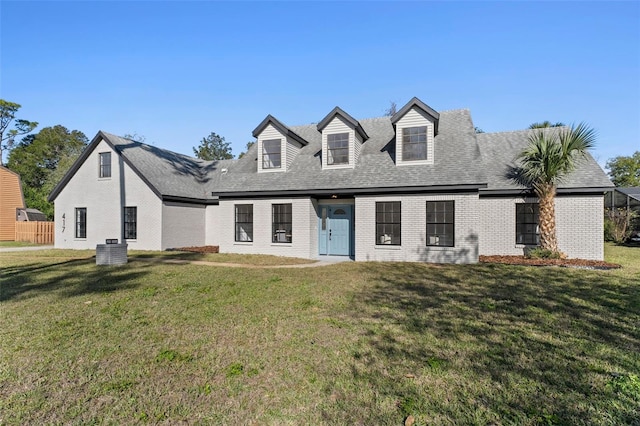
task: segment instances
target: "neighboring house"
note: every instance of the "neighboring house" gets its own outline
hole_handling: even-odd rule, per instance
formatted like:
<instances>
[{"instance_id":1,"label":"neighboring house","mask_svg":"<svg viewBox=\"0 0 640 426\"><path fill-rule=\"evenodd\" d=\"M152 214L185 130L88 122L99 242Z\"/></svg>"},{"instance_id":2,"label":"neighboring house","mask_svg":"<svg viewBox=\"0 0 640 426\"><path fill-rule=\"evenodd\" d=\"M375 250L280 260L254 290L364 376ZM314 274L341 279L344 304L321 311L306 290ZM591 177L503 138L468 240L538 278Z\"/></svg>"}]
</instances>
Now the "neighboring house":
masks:
<instances>
[{"instance_id":1,"label":"neighboring house","mask_svg":"<svg viewBox=\"0 0 640 426\"><path fill-rule=\"evenodd\" d=\"M15 241L15 235L16 209L25 207L24 199L19 175L3 166L0 166L0 241Z\"/></svg>"},{"instance_id":2,"label":"neighboring house","mask_svg":"<svg viewBox=\"0 0 640 426\"><path fill-rule=\"evenodd\" d=\"M49 197L55 201L56 248L92 248L109 237L126 240L130 248L157 250L183 246L218 245L221 252L255 253L314 258L325 255L349 256L358 260L476 263L480 254L522 254L525 248L537 245L537 200L530 191L511 180L518 154L525 148L530 131L476 134L469 110L436 111L415 97L393 116L359 120L337 107L315 125L289 127L269 114L252 132L257 142L238 160L202 161L100 131ZM603 259L603 194L613 186L597 163L589 155L559 187L556 208L559 247L572 258Z\"/></svg>"},{"instance_id":3,"label":"neighboring house","mask_svg":"<svg viewBox=\"0 0 640 426\"><path fill-rule=\"evenodd\" d=\"M47 217L44 213L37 209L25 208L18 208L16 214L16 221L20 222L27 221L32 221L30 222L39 221L47 221Z\"/></svg>"}]
</instances>

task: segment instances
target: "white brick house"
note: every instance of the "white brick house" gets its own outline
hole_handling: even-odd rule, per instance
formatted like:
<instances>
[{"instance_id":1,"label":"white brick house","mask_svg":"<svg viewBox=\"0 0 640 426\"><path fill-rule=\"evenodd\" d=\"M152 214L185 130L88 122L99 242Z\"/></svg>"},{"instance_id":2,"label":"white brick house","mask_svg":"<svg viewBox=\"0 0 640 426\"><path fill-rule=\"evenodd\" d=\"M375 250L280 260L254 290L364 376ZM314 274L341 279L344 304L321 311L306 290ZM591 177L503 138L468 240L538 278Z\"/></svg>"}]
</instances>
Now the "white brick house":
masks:
<instances>
[{"instance_id":1,"label":"white brick house","mask_svg":"<svg viewBox=\"0 0 640 426\"><path fill-rule=\"evenodd\" d=\"M269 254L313 258L325 256L348 256L356 260L474 263L481 254L519 254L537 243L537 201L531 192L508 177L531 131L476 134L468 110L437 112L415 97L392 117L357 120L337 106L316 125L289 127L269 114L252 133L257 143L240 160L202 161L100 131L49 197L55 202L56 248L93 248L106 239L116 238L129 244L129 248L159 250L185 246L218 245L221 252ZM556 205L559 248L573 258L603 259L603 192L614 187L590 155L559 187Z\"/></svg>"}]
</instances>

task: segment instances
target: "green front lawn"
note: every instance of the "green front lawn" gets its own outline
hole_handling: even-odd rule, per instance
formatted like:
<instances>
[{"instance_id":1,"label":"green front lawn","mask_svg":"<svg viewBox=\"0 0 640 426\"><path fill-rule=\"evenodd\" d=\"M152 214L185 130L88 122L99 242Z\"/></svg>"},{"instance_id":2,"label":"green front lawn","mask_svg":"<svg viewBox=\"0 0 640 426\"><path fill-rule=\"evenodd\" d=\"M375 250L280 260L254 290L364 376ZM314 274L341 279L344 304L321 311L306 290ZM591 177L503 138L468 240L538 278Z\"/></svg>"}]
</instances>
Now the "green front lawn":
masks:
<instances>
[{"instance_id":1,"label":"green front lawn","mask_svg":"<svg viewBox=\"0 0 640 426\"><path fill-rule=\"evenodd\" d=\"M26 247L39 246L42 244L38 244L29 242L9 241L0 241L0 248L5 248L5 247L9 248L14 247Z\"/></svg>"},{"instance_id":2,"label":"green front lawn","mask_svg":"<svg viewBox=\"0 0 640 426\"><path fill-rule=\"evenodd\" d=\"M96 267L90 252L56 251L0 254L0 423L5 424L382 424L401 425L407 415L414 415L417 425L460 424L638 424L640 401L640 249L607 246L607 260L626 265L622 270L598 271L482 264L467 266L402 263L350 263L303 269L235 268L154 263L142 258L168 254L135 253L123 267ZM281 259L255 260L249 263L289 263Z\"/></svg>"}]
</instances>

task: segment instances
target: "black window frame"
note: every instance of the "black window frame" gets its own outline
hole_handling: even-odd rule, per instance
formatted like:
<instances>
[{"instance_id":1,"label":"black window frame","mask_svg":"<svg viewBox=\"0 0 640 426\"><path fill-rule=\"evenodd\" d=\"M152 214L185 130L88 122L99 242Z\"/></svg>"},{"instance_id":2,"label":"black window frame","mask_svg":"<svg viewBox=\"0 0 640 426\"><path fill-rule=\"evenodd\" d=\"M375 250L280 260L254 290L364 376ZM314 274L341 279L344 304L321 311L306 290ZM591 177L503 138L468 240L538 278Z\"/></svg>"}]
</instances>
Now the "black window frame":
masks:
<instances>
[{"instance_id":1,"label":"black window frame","mask_svg":"<svg viewBox=\"0 0 640 426\"><path fill-rule=\"evenodd\" d=\"M292 243L292 203L283 203L281 204L272 204L272 243Z\"/></svg>"},{"instance_id":2,"label":"black window frame","mask_svg":"<svg viewBox=\"0 0 640 426\"><path fill-rule=\"evenodd\" d=\"M123 235L125 240L137 240L137 206L125 206L123 213Z\"/></svg>"},{"instance_id":3,"label":"black window frame","mask_svg":"<svg viewBox=\"0 0 640 426\"><path fill-rule=\"evenodd\" d=\"M262 169L278 169L282 168L282 139L269 139L262 141ZM276 158L278 159L278 165L270 165L276 161L270 161ZM278 147L277 151L269 146L272 145L275 147L276 143Z\"/></svg>"},{"instance_id":4,"label":"black window frame","mask_svg":"<svg viewBox=\"0 0 640 426\"><path fill-rule=\"evenodd\" d=\"M455 200L440 200L436 201L426 201L426 245L433 247L455 247ZM438 242L430 243L431 237L432 237Z\"/></svg>"},{"instance_id":5,"label":"black window frame","mask_svg":"<svg viewBox=\"0 0 640 426\"><path fill-rule=\"evenodd\" d=\"M99 178L111 178L111 152L103 152L99 154ZM104 161L104 159L108 159L108 161Z\"/></svg>"},{"instance_id":6,"label":"black window frame","mask_svg":"<svg viewBox=\"0 0 640 426\"><path fill-rule=\"evenodd\" d=\"M423 126L406 127L402 129L402 161L423 161L428 159L427 149L428 133L428 126ZM406 149L412 147L424 146L424 156L416 156L414 150L415 149ZM412 156L408 156L410 152Z\"/></svg>"},{"instance_id":7,"label":"black window frame","mask_svg":"<svg viewBox=\"0 0 640 426\"><path fill-rule=\"evenodd\" d=\"M87 207L81 207L79 208L75 208L74 216L75 228L75 238L80 239L86 239L87 225Z\"/></svg>"},{"instance_id":8,"label":"black window frame","mask_svg":"<svg viewBox=\"0 0 640 426\"><path fill-rule=\"evenodd\" d=\"M539 221L539 203L535 202L536 203L516 203L515 216L515 242L519 245L526 245L537 246L540 244Z\"/></svg>"},{"instance_id":9,"label":"black window frame","mask_svg":"<svg viewBox=\"0 0 640 426\"><path fill-rule=\"evenodd\" d=\"M327 134L327 164L332 165L349 164L349 135L348 131L343 133ZM335 161L337 156L341 161ZM335 144L341 144L337 148Z\"/></svg>"},{"instance_id":10,"label":"black window frame","mask_svg":"<svg viewBox=\"0 0 640 426\"><path fill-rule=\"evenodd\" d=\"M376 245L385 246L401 246L401 233L402 229L401 222L401 201L384 201L375 203ZM386 236L390 236L388 240Z\"/></svg>"},{"instance_id":11,"label":"black window frame","mask_svg":"<svg viewBox=\"0 0 640 426\"><path fill-rule=\"evenodd\" d=\"M253 242L253 204L234 204L235 218L235 242ZM242 239L242 234L246 235L249 239ZM245 210L247 211L240 211Z\"/></svg>"}]
</instances>

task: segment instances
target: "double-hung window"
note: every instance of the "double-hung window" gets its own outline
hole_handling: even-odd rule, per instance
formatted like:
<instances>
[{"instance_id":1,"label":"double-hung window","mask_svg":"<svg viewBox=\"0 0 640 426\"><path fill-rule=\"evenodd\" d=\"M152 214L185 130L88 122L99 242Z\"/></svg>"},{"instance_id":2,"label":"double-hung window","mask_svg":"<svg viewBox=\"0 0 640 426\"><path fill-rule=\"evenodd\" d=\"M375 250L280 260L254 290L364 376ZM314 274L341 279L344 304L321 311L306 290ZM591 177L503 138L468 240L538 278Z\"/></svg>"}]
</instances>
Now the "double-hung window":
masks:
<instances>
[{"instance_id":1,"label":"double-hung window","mask_svg":"<svg viewBox=\"0 0 640 426\"><path fill-rule=\"evenodd\" d=\"M124 207L124 238L127 239L133 240L137 239L137 207Z\"/></svg>"},{"instance_id":2,"label":"double-hung window","mask_svg":"<svg viewBox=\"0 0 640 426\"><path fill-rule=\"evenodd\" d=\"M327 164L331 165L336 164L348 164L349 160L349 133L340 133L338 134L331 134L327 135Z\"/></svg>"},{"instance_id":3,"label":"double-hung window","mask_svg":"<svg viewBox=\"0 0 640 426\"><path fill-rule=\"evenodd\" d=\"M253 204L237 204L235 207L235 242L253 242Z\"/></svg>"},{"instance_id":4,"label":"double-hung window","mask_svg":"<svg viewBox=\"0 0 640 426\"><path fill-rule=\"evenodd\" d=\"M110 151L105 153L99 153L99 178L107 178L111 177L111 155Z\"/></svg>"},{"instance_id":5,"label":"double-hung window","mask_svg":"<svg viewBox=\"0 0 640 426\"><path fill-rule=\"evenodd\" d=\"M86 214L87 208L75 208L75 238L86 238Z\"/></svg>"},{"instance_id":6,"label":"double-hung window","mask_svg":"<svg viewBox=\"0 0 640 426\"><path fill-rule=\"evenodd\" d=\"M272 243L292 243L292 204L272 204Z\"/></svg>"},{"instance_id":7,"label":"double-hung window","mask_svg":"<svg viewBox=\"0 0 640 426\"><path fill-rule=\"evenodd\" d=\"M401 245L401 202L397 201L395 202L376 202L376 245Z\"/></svg>"},{"instance_id":8,"label":"double-hung window","mask_svg":"<svg viewBox=\"0 0 640 426\"><path fill-rule=\"evenodd\" d=\"M281 139L272 139L270 140L264 140L262 143L262 168L264 169L281 168Z\"/></svg>"},{"instance_id":9,"label":"double-hung window","mask_svg":"<svg viewBox=\"0 0 640 426\"><path fill-rule=\"evenodd\" d=\"M426 246L438 246L453 247L455 242L454 233L454 229L455 205L454 201L427 201L426 206L426 221L427 225L426 234Z\"/></svg>"},{"instance_id":10,"label":"double-hung window","mask_svg":"<svg viewBox=\"0 0 640 426\"><path fill-rule=\"evenodd\" d=\"M421 126L417 127L410 127L402 129L402 161L427 160L427 126Z\"/></svg>"},{"instance_id":11,"label":"double-hung window","mask_svg":"<svg viewBox=\"0 0 640 426\"><path fill-rule=\"evenodd\" d=\"M540 243L539 228L539 207L538 203L516 203L516 244L531 245L537 245Z\"/></svg>"}]
</instances>

